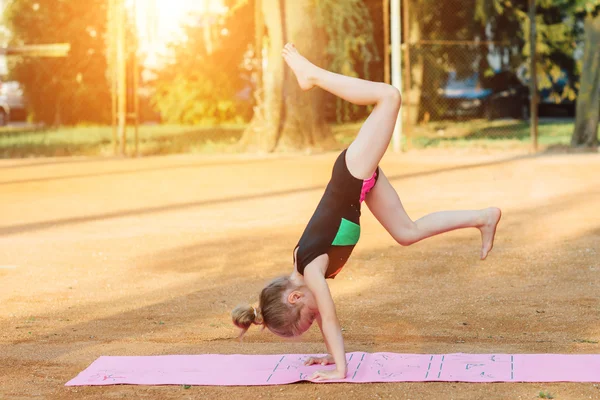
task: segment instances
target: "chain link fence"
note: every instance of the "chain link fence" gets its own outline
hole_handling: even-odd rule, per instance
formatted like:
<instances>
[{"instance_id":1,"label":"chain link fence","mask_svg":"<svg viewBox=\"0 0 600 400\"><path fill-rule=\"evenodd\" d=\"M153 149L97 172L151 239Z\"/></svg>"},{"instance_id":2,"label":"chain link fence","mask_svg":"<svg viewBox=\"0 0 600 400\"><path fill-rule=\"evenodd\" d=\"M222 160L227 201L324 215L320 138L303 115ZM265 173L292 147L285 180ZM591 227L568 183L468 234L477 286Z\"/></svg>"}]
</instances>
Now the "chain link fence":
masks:
<instances>
[{"instance_id":1,"label":"chain link fence","mask_svg":"<svg viewBox=\"0 0 600 400\"><path fill-rule=\"evenodd\" d=\"M477 16L477 11L465 11L466 0L446 0L429 5L417 0L402 0L402 44L403 140L407 148L475 143L485 146L494 143L526 145L538 142L543 145L568 145L572 133L579 73L577 60L581 57L582 42L573 39L565 48L565 39L550 37L551 28L545 15L550 12L538 4L535 19L539 33L534 47L531 42L531 9L527 1L505 3L503 12L488 10L489 14ZM533 47L537 77L535 94L531 90L531 51ZM555 21L553 26L573 24L567 17L562 16ZM532 110L531 102L533 94L538 105ZM479 19L473 24L473 15ZM472 1L474 7L480 3Z\"/></svg>"},{"instance_id":2,"label":"chain link fence","mask_svg":"<svg viewBox=\"0 0 600 400\"><path fill-rule=\"evenodd\" d=\"M408 69L404 74L404 96L405 102L404 127L409 144L416 146L430 145L434 143L471 140L476 139L513 139L521 141L528 140L530 133L530 91L522 66L514 68L508 60L506 49L493 42L459 41L444 40L432 41L423 40L409 45L405 52L405 57L409 56Z\"/></svg>"},{"instance_id":3,"label":"chain link fence","mask_svg":"<svg viewBox=\"0 0 600 400\"><path fill-rule=\"evenodd\" d=\"M121 57L121 74L116 74L117 24L105 21L94 30L83 24L78 29L87 33L80 42L73 40L73 49L66 60L39 60L22 76L37 79L41 83L33 85L34 98L46 102L35 117L43 116L47 126L91 121L96 124L116 123L117 104L116 76L126 90L121 93L120 120L130 122L132 114L140 123L140 155L208 147L221 151L241 138L258 110L259 96L265 93L263 82L276 76L273 60L269 60L267 49L276 34L264 28L264 13L273 12L254 1L239 1L239 11L223 14L218 19L194 20L185 30L188 40L168 44L169 56L160 68L160 56L149 67L141 57L135 64L133 40L125 40L134 28L129 27L120 34L122 46L130 51ZM473 23L473 11L465 10L465 5L484 3L473 0L445 0L438 2L419 0L400 0L402 25L403 135L405 148L470 144L513 143L526 146L531 142L532 123L531 94L529 84L529 20L525 0L512 1L521 7L518 17L492 15ZM539 136L541 144L568 143L572 132L577 70L565 71L546 63L543 55L538 62L540 110ZM354 47L342 40L324 49L330 54L343 54L354 67L349 71L345 62L338 71L367 79L384 80L389 63L389 42L390 0L362 0L369 10L364 14L372 19L373 29L363 35L345 35L361 38ZM367 117L370 108L352 106L326 93L319 117L334 127L333 136L339 143L354 138L357 125ZM122 150L137 136L126 134L123 122L119 132L107 125L93 140L101 145L103 154L120 142ZM130 14L123 12L120 18L135 26L146 19L130 9ZM26 154L39 142L32 140L21 150L8 149L5 154ZM63 134L55 147L65 149L71 137ZM57 6L49 2L47 17L51 22ZM123 0L106 0L106 5L130 4ZM371 41L374 48L367 56L362 46ZM339 26L347 30L348 18L339 18ZM30 43L37 43L39 37L25 37ZM98 14L108 12L98 7ZM114 11L106 17L111 22ZM115 95L110 102L111 88Z\"/></svg>"}]
</instances>

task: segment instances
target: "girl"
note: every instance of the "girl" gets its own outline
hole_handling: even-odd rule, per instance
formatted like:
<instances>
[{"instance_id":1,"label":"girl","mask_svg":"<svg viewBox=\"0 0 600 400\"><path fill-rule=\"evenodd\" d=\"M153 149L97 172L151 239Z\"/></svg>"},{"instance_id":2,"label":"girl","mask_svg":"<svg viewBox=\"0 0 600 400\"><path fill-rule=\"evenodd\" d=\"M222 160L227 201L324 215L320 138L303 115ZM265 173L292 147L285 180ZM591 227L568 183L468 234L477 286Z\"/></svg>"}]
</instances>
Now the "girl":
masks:
<instances>
[{"instance_id":1,"label":"girl","mask_svg":"<svg viewBox=\"0 0 600 400\"><path fill-rule=\"evenodd\" d=\"M275 279L262 290L258 309L251 306L238 306L232 313L233 323L245 332L252 324L263 325L276 334L283 337L297 336L307 331L315 319L322 333L329 354L324 357L311 357L305 364L336 364L336 369L316 372L311 378L316 381L345 378L347 372L343 339L333 300L326 279L335 277L348 259L360 235L359 217L361 204L364 199L376 218L399 244L407 246L429 237L456 229L473 227L480 229L482 240L481 259L485 259L492 248L497 225L501 217L500 209L494 208L472 211L444 211L427 215L413 222L406 213L397 194L378 165L388 146L396 123L401 103L400 93L393 86L336 74L317 67L302 56L292 44L286 44L282 53L287 64L293 71L301 88L306 91L316 86L357 105L375 105L352 144L340 154L333 167L332 177L318 206L294 250L294 268L291 275Z\"/></svg>"}]
</instances>

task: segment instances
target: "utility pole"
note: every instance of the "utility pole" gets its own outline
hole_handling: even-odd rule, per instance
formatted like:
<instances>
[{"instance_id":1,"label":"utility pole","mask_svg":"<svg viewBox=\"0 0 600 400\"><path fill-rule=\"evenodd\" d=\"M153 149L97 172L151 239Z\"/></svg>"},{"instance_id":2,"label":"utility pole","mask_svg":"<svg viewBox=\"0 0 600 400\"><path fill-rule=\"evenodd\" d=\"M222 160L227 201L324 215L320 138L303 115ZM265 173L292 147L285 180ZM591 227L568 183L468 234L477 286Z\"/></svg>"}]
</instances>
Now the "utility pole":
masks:
<instances>
[{"instance_id":1,"label":"utility pole","mask_svg":"<svg viewBox=\"0 0 600 400\"><path fill-rule=\"evenodd\" d=\"M116 61L116 0L108 0L108 27L107 32L108 41L107 45L108 51L108 65L111 96L111 122L113 154L117 156L118 152L117 111L117 96Z\"/></svg>"},{"instance_id":2,"label":"utility pole","mask_svg":"<svg viewBox=\"0 0 600 400\"><path fill-rule=\"evenodd\" d=\"M405 76L404 85L405 89L402 103L404 111L404 120L405 124L404 135L405 133L407 147L409 147L411 143L410 131L411 129L411 119L410 115L412 103L411 102L411 74L410 51L410 43L409 6L410 0L403 0L402 7L403 21L402 25L403 29L404 45L404 70Z\"/></svg>"},{"instance_id":3,"label":"utility pole","mask_svg":"<svg viewBox=\"0 0 600 400\"><path fill-rule=\"evenodd\" d=\"M133 18L136 28L134 33L132 53L132 71L133 75L132 84L133 111L131 116L134 123L134 131L135 149L134 154L137 158L139 154L139 118L140 120L139 111L139 69L138 52L139 44L139 33L137 27L137 0L133 0L132 10Z\"/></svg>"},{"instance_id":4,"label":"utility pole","mask_svg":"<svg viewBox=\"0 0 600 400\"><path fill-rule=\"evenodd\" d=\"M391 0L391 54L391 77L392 85L402 92L402 85L401 44L401 25L400 4L400 0ZM401 152L402 128L401 114L399 112L392 138L392 146L394 152Z\"/></svg>"},{"instance_id":5,"label":"utility pole","mask_svg":"<svg viewBox=\"0 0 600 400\"><path fill-rule=\"evenodd\" d=\"M122 156L126 156L126 135L127 103L127 67L126 44L126 32L125 28L126 20L124 0L116 0L116 54L117 100L117 118L119 145L119 151Z\"/></svg>"},{"instance_id":6,"label":"utility pole","mask_svg":"<svg viewBox=\"0 0 600 400\"><path fill-rule=\"evenodd\" d=\"M383 0L383 8L384 40L384 82L390 85L390 21L390 0Z\"/></svg>"},{"instance_id":7,"label":"utility pole","mask_svg":"<svg viewBox=\"0 0 600 400\"><path fill-rule=\"evenodd\" d=\"M538 101L537 78L537 53L536 46L537 42L536 21L536 0L529 0L530 37L530 116L531 120L530 125L530 133L532 141L532 145L533 151L537 151L538 147Z\"/></svg>"},{"instance_id":8,"label":"utility pole","mask_svg":"<svg viewBox=\"0 0 600 400\"><path fill-rule=\"evenodd\" d=\"M135 150L133 154L138 155L138 147L139 137L138 133L139 119L139 98L138 94L139 80L138 41L137 37L139 33L136 24L134 36L130 37L127 29L129 21L125 4L125 0L108 0L108 41L107 45L111 94L111 102L112 118L111 116L113 149L115 155L127 156L127 121L132 120L134 127ZM136 0L131 3L131 17L135 22L136 16ZM132 95L128 97L128 91Z\"/></svg>"}]
</instances>

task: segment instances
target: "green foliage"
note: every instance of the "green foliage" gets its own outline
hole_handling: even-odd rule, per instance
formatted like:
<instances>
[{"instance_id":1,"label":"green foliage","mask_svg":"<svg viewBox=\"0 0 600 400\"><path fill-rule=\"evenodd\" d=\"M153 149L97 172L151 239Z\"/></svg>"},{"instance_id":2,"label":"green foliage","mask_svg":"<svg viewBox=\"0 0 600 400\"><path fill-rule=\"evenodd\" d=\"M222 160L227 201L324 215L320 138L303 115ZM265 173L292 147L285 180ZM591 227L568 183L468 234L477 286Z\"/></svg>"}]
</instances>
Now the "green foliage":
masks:
<instances>
[{"instance_id":1,"label":"green foliage","mask_svg":"<svg viewBox=\"0 0 600 400\"><path fill-rule=\"evenodd\" d=\"M363 64L363 68L368 77L369 63L379 59L374 39L372 20L368 9L362 0L348 0L342 3L335 0L316 0L317 25L323 28L328 38L326 53L330 57L329 69L350 76L357 76L356 65L360 60Z\"/></svg>"},{"instance_id":2,"label":"green foliage","mask_svg":"<svg viewBox=\"0 0 600 400\"><path fill-rule=\"evenodd\" d=\"M418 64L422 63L422 74L412 81L419 89L421 94L417 118L421 122L433 111L439 109L441 105L435 101L437 91L444 86L449 71L454 70L458 79L463 79L478 71L483 77L489 68L487 57L489 50L488 46L478 45L473 42L476 38L485 39L485 23L481 22L478 15L488 11L475 7L477 0L451 0L442 2L423 0L419 0L416 4L412 2L410 19L417 24L419 33L418 38L424 42L417 46L411 47L412 58ZM441 41L462 41L471 42L471 44L449 45ZM493 3L482 2L487 7Z\"/></svg>"},{"instance_id":3,"label":"green foliage","mask_svg":"<svg viewBox=\"0 0 600 400\"><path fill-rule=\"evenodd\" d=\"M207 63L200 64L194 69L186 70L176 64L169 67L175 70L163 75L158 83L152 100L154 105L163 117L165 123L201 124L232 121L236 121L237 111L235 99L235 91L228 75L216 66Z\"/></svg>"},{"instance_id":4,"label":"green foliage","mask_svg":"<svg viewBox=\"0 0 600 400\"><path fill-rule=\"evenodd\" d=\"M554 92L551 96L557 102L566 99L574 100L576 96L576 83L581 71L575 56L577 45L583 39L580 21L583 12L593 13L600 10L600 0L536 0L536 27L537 31L536 52L538 59L538 85L540 89L551 89L561 79L567 78L570 83L562 92ZM477 0L476 9L476 16L482 23L489 24L492 29L492 39L508 43L512 47L519 50L512 54L510 65L514 70L521 65L525 65L529 76L528 60L531 52L529 43L530 31L528 10L529 4L528 0Z\"/></svg>"},{"instance_id":5,"label":"green foliage","mask_svg":"<svg viewBox=\"0 0 600 400\"><path fill-rule=\"evenodd\" d=\"M554 399L554 396L549 392L540 391L538 395L539 398L546 399Z\"/></svg>"},{"instance_id":6,"label":"green foliage","mask_svg":"<svg viewBox=\"0 0 600 400\"><path fill-rule=\"evenodd\" d=\"M571 7L572 7L579 17L583 17L589 15L594 16L594 17L600 13L600 0L562 0L562 2L567 3Z\"/></svg>"},{"instance_id":7,"label":"green foliage","mask_svg":"<svg viewBox=\"0 0 600 400\"><path fill-rule=\"evenodd\" d=\"M164 121L169 123L198 124L247 121L250 117L252 104L250 99L240 100L237 95L245 86L248 90L249 80L241 67L248 46L253 36L246 33L253 30L251 9L253 5L246 1L230 1L230 12L218 20L210 21L210 42L206 42L207 34L204 25L207 21L185 27L185 38L178 42L172 43L170 47L171 54L164 67L157 71L157 78L152 84L155 90L152 99L152 103L156 110L160 112Z\"/></svg>"},{"instance_id":8,"label":"green foliage","mask_svg":"<svg viewBox=\"0 0 600 400\"><path fill-rule=\"evenodd\" d=\"M315 0L316 6L316 20L319 27L323 29L327 36L328 42L325 51L329 59L328 69L349 76L357 77L361 75L369 80L370 63L379 60L378 50L375 42L372 18L364 0L346 0L342 2L335 0ZM351 119L350 114L357 107L336 98L336 114L338 122L344 122Z\"/></svg>"},{"instance_id":9,"label":"green foliage","mask_svg":"<svg viewBox=\"0 0 600 400\"><path fill-rule=\"evenodd\" d=\"M5 13L6 24L12 33L11 45L62 43L70 43L71 49L66 58L55 58L14 57L9 60L9 77L20 82L32 114L32 120L50 124L54 123L73 124L80 122L107 122L110 117L110 100L109 89L106 77L106 64L104 35L106 24L106 0L12 0L7 6Z\"/></svg>"},{"instance_id":10,"label":"green foliage","mask_svg":"<svg viewBox=\"0 0 600 400\"><path fill-rule=\"evenodd\" d=\"M112 128L106 124L102 126L87 126L59 127L54 129L26 128L14 129L0 128L0 158L45 157L70 156L85 156L113 155L113 148L111 142ZM245 125L219 124L219 126L206 126L198 127L186 125L140 125L139 130L139 155L147 155L187 153L198 153L231 152L236 150L233 145L240 139ZM128 130L128 147L131 152L134 144L132 131ZM157 325L165 325L162 320Z\"/></svg>"},{"instance_id":11,"label":"green foliage","mask_svg":"<svg viewBox=\"0 0 600 400\"><path fill-rule=\"evenodd\" d=\"M575 339L574 342L578 343L582 343L597 344L599 343L599 341L586 339Z\"/></svg>"},{"instance_id":12,"label":"green foliage","mask_svg":"<svg viewBox=\"0 0 600 400\"><path fill-rule=\"evenodd\" d=\"M431 148L460 148L510 150L529 148L531 144L530 127L528 122L504 119L491 121L483 120L476 120L461 122L444 121L440 122L432 122L416 125L411 132L410 147L414 149ZM542 148L563 148L568 146L574 126L573 122L568 120L558 121L547 121L541 120L539 127L539 143ZM360 127L360 123L333 126L333 131L336 139L345 146L349 145L355 138L357 131Z\"/></svg>"},{"instance_id":13,"label":"green foliage","mask_svg":"<svg viewBox=\"0 0 600 400\"><path fill-rule=\"evenodd\" d=\"M421 31L434 39L465 39L470 40L477 36L502 43L498 46L509 59L503 66L514 71L523 66L527 75L530 52L529 39L529 0L455 0L446 2L456 10L449 22L442 16L451 11L443 4L432 4L420 12ZM582 39L580 20L583 13L592 13L600 11L600 0L536 0L536 19L537 33L536 52L538 59L538 86L542 89L551 89L561 79L567 78L571 84L561 91L551 94L557 103L565 99L573 100L576 95L576 83L581 68L575 59L577 45ZM446 55L446 64L460 71L460 67L466 64L460 57L453 58L451 50L438 50L437 59ZM484 74L492 72L484 64L479 67ZM480 53L487 54L488 48L481 48ZM473 23L471 19L469 10L473 10ZM422 6L427 7L427 1L421 1Z\"/></svg>"},{"instance_id":14,"label":"green foliage","mask_svg":"<svg viewBox=\"0 0 600 400\"><path fill-rule=\"evenodd\" d=\"M457 41L472 41L477 37L484 38L483 26L477 18L478 10L475 6L476 2L472 0L461 0L438 2L432 2L425 0L421 0L418 7L410 9L417 15L413 16L419 23L421 39L432 41L444 40ZM442 45L434 44L423 49L424 54L432 81L436 81L447 69L455 69L459 77L464 77L472 74L474 69L484 70L487 66L485 57L488 48L482 46L472 45L467 47ZM480 57L479 63L485 63L481 67L475 64Z\"/></svg>"}]
</instances>

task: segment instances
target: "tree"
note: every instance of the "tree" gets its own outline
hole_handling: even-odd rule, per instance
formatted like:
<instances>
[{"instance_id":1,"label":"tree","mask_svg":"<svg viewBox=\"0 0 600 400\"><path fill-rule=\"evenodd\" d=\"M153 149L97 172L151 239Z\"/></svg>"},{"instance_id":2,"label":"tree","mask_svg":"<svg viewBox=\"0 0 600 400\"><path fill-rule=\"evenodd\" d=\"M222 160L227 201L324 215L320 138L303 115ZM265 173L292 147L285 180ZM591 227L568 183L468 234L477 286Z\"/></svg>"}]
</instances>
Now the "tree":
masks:
<instances>
[{"instance_id":1,"label":"tree","mask_svg":"<svg viewBox=\"0 0 600 400\"><path fill-rule=\"evenodd\" d=\"M306 0L262 0L262 7L268 39L266 62L267 68L263 76L262 102L257 109L254 117L242 140L245 145L263 150L272 151L277 147L283 145L298 147L305 145L314 145L325 141L332 136L322 114L323 94L316 90L305 94L299 89L294 77L285 70L281 52L285 41L293 41L304 54L315 63L322 65L324 61L323 52L324 44L309 13L310 2Z\"/></svg>"},{"instance_id":2,"label":"tree","mask_svg":"<svg viewBox=\"0 0 600 400\"><path fill-rule=\"evenodd\" d=\"M71 49L67 57L59 59L20 57L9 60L9 76L21 83L34 120L50 124L74 124L82 121L97 122L107 122L110 118L110 98L106 72L107 68L104 35L106 28L106 0L65 0L61 1L49 0L12 0L7 6L5 13L6 22L12 34L11 45L47 44L52 43L70 43Z\"/></svg>"},{"instance_id":3,"label":"tree","mask_svg":"<svg viewBox=\"0 0 600 400\"><path fill-rule=\"evenodd\" d=\"M418 25L417 33L426 40L494 41L494 45L427 45L421 60L423 71L417 78L417 86L421 86L425 94L434 93L441 85L447 69L453 69L459 73L471 74L476 70L483 76L493 72L488 62L488 54L495 54L501 62L500 68L516 71L524 65L524 72L529 70L527 62L530 56L528 0L453 0L443 2L420 0L415 19ZM580 34L572 2L580 0L536 0L538 86L540 89L559 89L550 95L558 102L567 99L574 100L576 96L575 86L571 83L576 82L579 70L575 61L576 44ZM421 120L426 111L436 107L433 104L422 103L419 114ZM558 83L566 73L570 84L563 88ZM443 16L452 14L452 19ZM418 85L419 79L422 80L422 85Z\"/></svg>"},{"instance_id":4,"label":"tree","mask_svg":"<svg viewBox=\"0 0 600 400\"><path fill-rule=\"evenodd\" d=\"M585 14L584 21L585 39L585 43L582 72L579 92L577 100L575 129L571 141L572 146L584 146L593 147L598 146L598 127L600 120L600 53L598 49L600 46L600 4L595 5L588 1L585 5L581 5L579 11Z\"/></svg>"},{"instance_id":5,"label":"tree","mask_svg":"<svg viewBox=\"0 0 600 400\"><path fill-rule=\"evenodd\" d=\"M574 52L575 48L574 43L577 39L578 31L570 4L571 0L536 0L537 50L538 61L543 69L549 70L558 66L563 69L570 75L575 74ZM516 68L529 57L529 0L514 0L510 1L498 0L489 1L483 0L477 0L476 5L478 18L483 26L488 25L490 29L488 38L503 43L520 51L511 54L509 66ZM546 82L541 82L543 86Z\"/></svg>"},{"instance_id":6,"label":"tree","mask_svg":"<svg viewBox=\"0 0 600 400\"><path fill-rule=\"evenodd\" d=\"M558 93L551 93L557 103L565 99L576 100L576 118L575 130L571 141L573 146L595 146L599 143L597 136L600 108L600 54L597 50L600 46L600 0L536 0L537 24L538 28L537 49L540 88L552 88L565 72L567 76L569 84ZM478 0L483 20L494 21L505 17L512 7L517 11L515 15L522 20L521 32L528 30L526 14L527 0L506 1L496 0L489 2L485 0ZM585 41L584 54L581 67L575 60L576 43L583 37ZM522 57L529 57L529 46L522 46ZM577 96L577 80L580 75L579 92ZM498 40L497 30L493 30L494 39ZM579 29L583 20L584 30Z\"/></svg>"},{"instance_id":7,"label":"tree","mask_svg":"<svg viewBox=\"0 0 600 400\"><path fill-rule=\"evenodd\" d=\"M160 113L164 122L190 124L234 122L246 121L250 120L251 103L249 99L240 99L240 93L250 90L249 73L242 67L247 49L252 37L246 33L252 30L252 4L246 1L230 1L228 13L217 19L206 15L188 15L189 19L196 21L184 27L184 35L182 39L170 44L170 54L165 64L156 73L156 78L150 83L155 90L152 100L153 105Z\"/></svg>"},{"instance_id":8,"label":"tree","mask_svg":"<svg viewBox=\"0 0 600 400\"><path fill-rule=\"evenodd\" d=\"M284 148L326 148L334 145L334 139L324 116L324 92L318 89L305 93L301 92L292 73L285 68L281 54L281 50L286 41L293 42L302 53L314 63L348 75L356 75L355 60L366 60L374 54L371 21L368 10L362 0L348 0L342 3L335 0L262 0L262 11L268 36L266 43L266 70L263 75L263 87L258 89L257 96L260 100L255 110L254 116L240 143L247 148L268 151Z\"/></svg>"}]
</instances>

